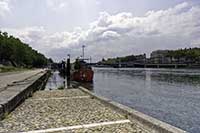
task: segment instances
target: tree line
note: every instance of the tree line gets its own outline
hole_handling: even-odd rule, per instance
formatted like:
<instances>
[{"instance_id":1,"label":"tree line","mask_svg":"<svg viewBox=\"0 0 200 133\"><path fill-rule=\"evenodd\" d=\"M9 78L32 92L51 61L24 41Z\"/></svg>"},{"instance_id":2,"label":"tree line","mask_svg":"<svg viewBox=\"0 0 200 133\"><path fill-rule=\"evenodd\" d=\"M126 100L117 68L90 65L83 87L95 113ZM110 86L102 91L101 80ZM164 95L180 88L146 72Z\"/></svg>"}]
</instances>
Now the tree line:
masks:
<instances>
[{"instance_id":1,"label":"tree line","mask_svg":"<svg viewBox=\"0 0 200 133\"><path fill-rule=\"evenodd\" d=\"M188 48L173 50L161 50L164 51L162 54L160 52L159 57L163 58L167 58L168 57L172 59L174 59L178 62L180 62L181 59L186 61L184 62L187 63L195 63L193 64L198 63L199 65L200 61L200 48L194 47L196 48ZM125 62L136 61L138 57L142 57L144 55L128 55L128 56L112 58L108 58L107 60L103 58L99 63L110 64L118 63L119 61L121 62ZM143 57L147 59L149 58L146 58L146 56ZM141 59L143 58L138 58ZM168 52L165 52L166 51ZM151 60L151 57L150 58Z\"/></svg>"},{"instance_id":2,"label":"tree line","mask_svg":"<svg viewBox=\"0 0 200 133\"><path fill-rule=\"evenodd\" d=\"M9 36L7 32L1 32L0 30L0 64L2 63L8 62L12 65L18 67L43 67L47 65L50 60L52 63L52 60L45 57L44 55L33 49L27 44L22 42L19 38L15 38L14 36Z\"/></svg>"},{"instance_id":3,"label":"tree line","mask_svg":"<svg viewBox=\"0 0 200 133\"><path fill-rule=\"evenodd\" d=\"M142 55L130 55L122 57L110 58L107 59L107 60L103 58L99 63L110 64L120 63L119 62L119 61L122 62L127 62L134 61L138 60L138 57L146 57L146 55L144 54L140 54Z\"/></svg>"},{"instance_id":4,"label":"tree line","mask_svg":"<svg viewBox=\"0 0 200 133\"><path fill-rule=\"evenodd\" d=\"M178 58L176 59L183 58L184 58L192 60L200 60L200 48L196 48L198 47L194 48L187 48L183 49L173 50L169 51L166 56L171 57Z\"/></svg>"}]
</instances>

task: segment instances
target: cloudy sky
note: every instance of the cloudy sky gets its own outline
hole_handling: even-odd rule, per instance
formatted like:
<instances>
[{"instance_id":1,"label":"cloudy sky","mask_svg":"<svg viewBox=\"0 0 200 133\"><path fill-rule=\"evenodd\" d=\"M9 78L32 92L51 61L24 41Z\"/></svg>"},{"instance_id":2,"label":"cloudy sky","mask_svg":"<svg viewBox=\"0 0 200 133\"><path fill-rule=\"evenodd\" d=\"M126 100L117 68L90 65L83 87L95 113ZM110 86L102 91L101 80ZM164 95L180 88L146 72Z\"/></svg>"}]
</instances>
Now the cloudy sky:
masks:
<instances>
[{"instance_id":1,"label":"cloudy sky","mask_svg":"<svg viewBox=\"0 0 200 133\"><path fill-rule=\"evenodd\" d=\"M94 61L104 58L134 54L147 53L148 56L151 51L159 49L173 49L189 47L200 47L200 4L199 0L0 0L0 30L5 31L19 38L34 48L57 61L58 61L64 58L69 54L74 58L80 56L81 52L81 46L86 44L86 55L92 57Z\"/></svg>"}]
</instances>

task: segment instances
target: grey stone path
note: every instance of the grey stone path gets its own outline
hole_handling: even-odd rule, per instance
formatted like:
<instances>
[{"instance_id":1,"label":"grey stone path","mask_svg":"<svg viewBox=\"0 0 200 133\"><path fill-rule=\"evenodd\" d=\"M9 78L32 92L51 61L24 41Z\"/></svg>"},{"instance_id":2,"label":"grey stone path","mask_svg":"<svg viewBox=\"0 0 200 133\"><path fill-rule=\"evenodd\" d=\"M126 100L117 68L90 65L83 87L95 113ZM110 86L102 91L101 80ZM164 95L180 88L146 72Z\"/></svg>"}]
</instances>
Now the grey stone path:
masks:
<instances>
[{"instance_id":1,"label":"grey stone path","mask_svg":"<svg viewBox=\"0 0 200 133\"><path fill-rule=\"evenodd\" d=\"M10 85L14 82L21 81L30 77L31 76L32 76L44 70L40 69L37 69L35 70L31 70L16 72L0 73L0 92L6 89L7 86Z\"/></svg>"},{"instance_id":2,"label":"grey stone path","mask_svg":"<svg viewBox=\"0 0 200 133\"><path fill-rule=\"evenodd\" d=\"M127 117L117 112L111 108L102 103L98 100L90 96L82 91L78 89L71 89L69 90L63 90L43 91L39 91L35 93L32 97L28 99L18 107L2 121L0 121L0 132L26 132L30 131L41 132L70 133L91 133L95 132L108 133L148 133L143 130L135 124L128 120Z\"/></svg>"}]
</instances>

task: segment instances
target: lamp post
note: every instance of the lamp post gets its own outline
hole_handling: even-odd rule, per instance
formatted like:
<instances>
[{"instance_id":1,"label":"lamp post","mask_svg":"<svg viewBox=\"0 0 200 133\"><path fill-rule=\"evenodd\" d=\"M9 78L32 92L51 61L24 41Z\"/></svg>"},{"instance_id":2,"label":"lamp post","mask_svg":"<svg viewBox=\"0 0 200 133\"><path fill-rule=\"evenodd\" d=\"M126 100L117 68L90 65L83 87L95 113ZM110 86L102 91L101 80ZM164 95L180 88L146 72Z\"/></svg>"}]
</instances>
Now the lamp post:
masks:
<instances>
[{"instance_id":1,"label":"lamp post","mask_svg":"<svg viewBox=\"0 0 200 133\"><path fill-rule=\"evenodd\" d=\"M82 45L82 57L84 61L84 51L85 45Z\"/></svg>"}]
</instances>

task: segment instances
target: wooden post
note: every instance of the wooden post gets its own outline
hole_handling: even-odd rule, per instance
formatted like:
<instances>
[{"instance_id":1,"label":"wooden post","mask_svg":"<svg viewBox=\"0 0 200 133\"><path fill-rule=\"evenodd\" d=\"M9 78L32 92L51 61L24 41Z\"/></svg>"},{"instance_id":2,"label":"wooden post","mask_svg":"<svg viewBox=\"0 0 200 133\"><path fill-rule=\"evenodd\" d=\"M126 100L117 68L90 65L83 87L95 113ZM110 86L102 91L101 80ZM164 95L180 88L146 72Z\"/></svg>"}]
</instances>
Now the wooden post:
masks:
<instances>
[{"instance_id":1,"label":"wooden post","mask_svg":"<svg viewBox=\"0 0 200 133\"><path fill-rule=\"evenodd\" d=\"M70 55L67 60L67 73L66 71L67 79L67 87L70 87L70 68L71 70L70 61Z\"/></svg>"}]
</instances>

